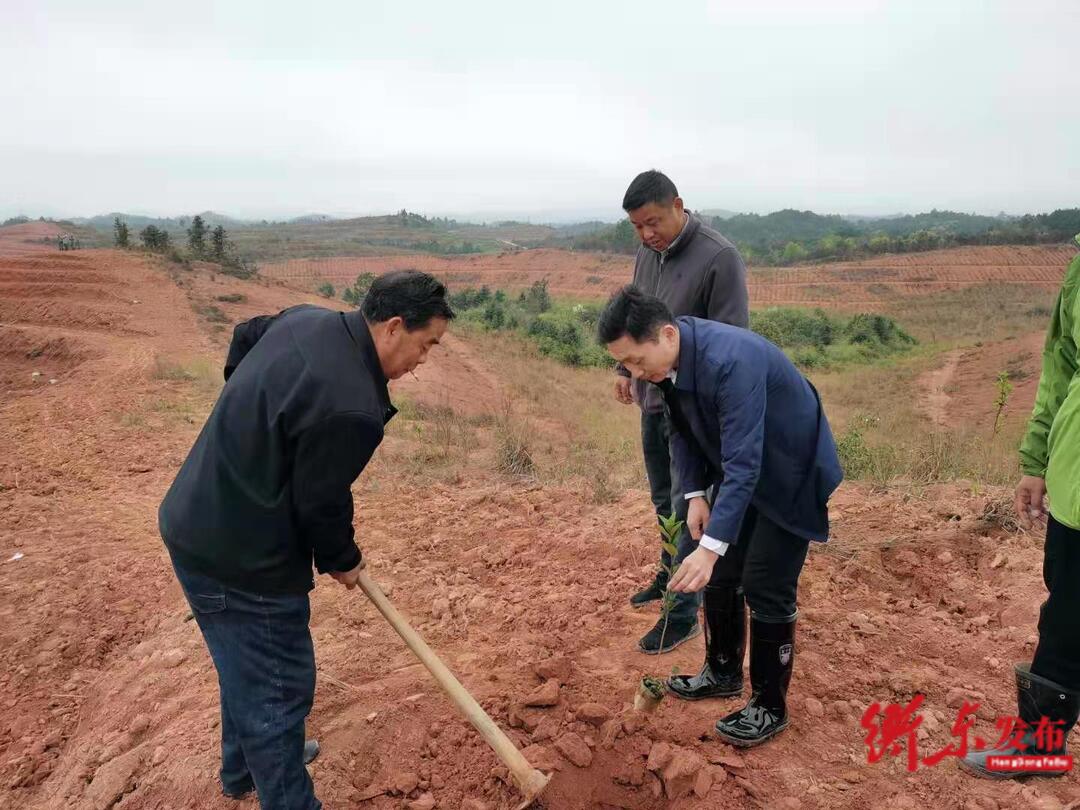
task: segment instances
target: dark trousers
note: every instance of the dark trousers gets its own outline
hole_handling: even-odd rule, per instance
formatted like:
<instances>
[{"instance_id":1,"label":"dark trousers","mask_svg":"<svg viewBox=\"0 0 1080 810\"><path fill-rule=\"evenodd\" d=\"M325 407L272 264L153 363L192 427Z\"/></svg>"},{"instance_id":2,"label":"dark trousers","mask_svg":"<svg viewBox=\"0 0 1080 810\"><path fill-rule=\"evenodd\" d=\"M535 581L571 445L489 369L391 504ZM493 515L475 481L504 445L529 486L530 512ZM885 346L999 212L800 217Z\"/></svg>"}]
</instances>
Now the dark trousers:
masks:
<instances>
[{"instance_id":1,"label":"dark trousers","mask_svg":"<svg viewBox=\"0 0 1080 810\"><path fill-rule=\"evenodd\" d=\"M668 416L664 413L643 413L641 420L641 431L645 467L650 487L651 499L658 516L667 517L673 513L685 523L687 516L688 506L673 463L670 450L670 426ZM700 602L700 594L677 594L669 619L695 619ZM698 546L684 527L678 539L675 562L680 563ZM660 557L662 565L671 566L670 556L661 549ZM666 588L666 575L662 571L658 576L658 582Z\"/></svg>"},{"instance_id":2,"label":"dark trousers","mask_svg":"<svg viewBox=\"0 0 1080 810\"><path fill-rule=\"evenodd\" d=\"M753 613L763 617L778 618L792 616L796 612L798 580L808 552L809 542L778 526L751 506L746 512L737 543L729 547L726 553L717 559L709 583L709 587L743 587L746 601Z\"/></svg>"},{"instance_id":3,"label":"dark trousers","mask_svg":"<svg viewBox=\"0 0 1080 810\"><path fill-rule=\"evenodd\" d=\"M1045 544L1043 570L1044 583L1050 594L1041 609L1038 626L1039 638L1031 666L1031 671L1072 691L1080 692L1080 531L1067 527L1049 516Z\"/></svg>"},{"instance_id":4,"label":"dark trousers","mask_svg":"<svg viewBox=\"0 0 1080 810\"><path fill-rule=\"evenodd\" d=\"M218 675L220 695L222 764L220 775L223 789L236 794L255 787L262 810L318 810L323 806L315 796L312 781L303 762L305 720L313 704L316 674L313 645L309 629L310 607L307 594L264 596L234 589L208 577L181 568L174 563L174 569L205 640Z\"/></svg>"}]
</instances>

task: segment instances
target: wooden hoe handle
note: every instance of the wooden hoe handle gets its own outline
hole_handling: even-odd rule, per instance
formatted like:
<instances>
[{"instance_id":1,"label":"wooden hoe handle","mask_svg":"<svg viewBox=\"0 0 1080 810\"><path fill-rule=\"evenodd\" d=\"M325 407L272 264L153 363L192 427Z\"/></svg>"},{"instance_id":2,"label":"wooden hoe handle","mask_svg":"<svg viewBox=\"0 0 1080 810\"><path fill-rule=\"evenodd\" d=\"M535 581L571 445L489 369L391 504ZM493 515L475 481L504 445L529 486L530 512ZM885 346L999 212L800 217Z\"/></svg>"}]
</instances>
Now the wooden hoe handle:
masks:
<instances>
[{"instance_id":1,"label":"wooden hoe handle","mask_svg":"<svg viewBox=\"0 0 1080 810\"><path fill-rule=\"evenodd\" d=\"M511 741L398 611L366 571L360 570L358 582L359 586L407 645L425 666L452 701L482 736L506 766L525 799L520 808L528 807L546 786L550 777L533 768Z\"/></svg>"}]
</instances>

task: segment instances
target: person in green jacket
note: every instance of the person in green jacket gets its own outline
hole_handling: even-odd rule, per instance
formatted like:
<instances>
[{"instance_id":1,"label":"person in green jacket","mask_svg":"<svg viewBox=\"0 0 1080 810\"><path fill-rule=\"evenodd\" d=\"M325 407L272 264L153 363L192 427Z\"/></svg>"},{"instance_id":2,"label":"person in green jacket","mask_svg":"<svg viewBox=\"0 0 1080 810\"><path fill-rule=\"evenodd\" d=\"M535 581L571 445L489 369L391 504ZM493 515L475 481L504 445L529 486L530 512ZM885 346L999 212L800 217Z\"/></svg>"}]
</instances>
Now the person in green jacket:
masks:
<instances>
[{"instance_id":1,"label":"person in green jacket","mask_svg":"<svg viewBox=\"0 0 1080 810\"><path fill-rule=\"evenodd\" d=\"M1004 778L1032 775L1062 775L1067 768L1047 771L1036 768L1032 759L1004 770L999 766L1011 757L1066 756L1066 740L1080 713L1080 373L1080 298L1080 254L1070 262L1055 308L1044 348L1042 371L1032 417L1020 449L1022 476L1015 493L1015 510L1026 526L1045 515L1047 520L1043 573L1049 596L1042 606L1038 626L1039 640L1032 661L1015 667L1018 696L1018 715L1023 724L1023 736L1017 744L1010 740L1001 747L971 753L961 760L962 767L983 777Z\"/></svg>"}]
</instances>

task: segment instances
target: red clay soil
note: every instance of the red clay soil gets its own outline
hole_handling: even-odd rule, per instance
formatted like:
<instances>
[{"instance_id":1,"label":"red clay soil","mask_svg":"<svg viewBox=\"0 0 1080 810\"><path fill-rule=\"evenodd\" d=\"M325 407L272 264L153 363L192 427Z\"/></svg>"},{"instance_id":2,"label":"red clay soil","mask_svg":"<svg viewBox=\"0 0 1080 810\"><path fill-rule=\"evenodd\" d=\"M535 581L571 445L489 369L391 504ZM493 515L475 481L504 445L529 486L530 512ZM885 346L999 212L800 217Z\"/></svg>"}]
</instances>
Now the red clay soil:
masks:
<instances>
[{"instance_id":1,"label":"red clay soil","mask_svg":"<svg viewBox=\"0 0 1080 810\"><path fill-rule=\"evenodd\" d=\"M62 226L49 222L34 221L0 227L0 256L21 255L29 253L57 253L57 236L69 234Z\"/></svg>"},{"instance_id":2,"label":"red clay soil","mask_svg":"<svg viewBox=\"0 0 1080 810\"><path fill-rule=\"evenodd\" d=\"M991 246L958 248L910 254L887 255L865 260L783 268L753 268L749 279L750 299L755 307L789 305L876 309L892 296L925 294L994 282L1021 284L1057 291L1069 260L1077 252L1073 246ZM542 249L509 253L460 257L438 257L429 255L291 260L262 266L262 275L312 290L320 283L328 280L338 288L351 285L360 272L380 274L393 270L415 268L436 274L455 287L487 285L493 289L519 290L545 279L555 295L585 298L603 298L632 278L633 257L605 254Z\"/></svg>"},{"instance_id":3,"label":"red clay soil","mask_svg":"<svg viewBox=\"0 0 1080 810\"><path fill-rule=\"evenodd\" d=\"M580 488L506 479L466 462L454 484L413 482L399 461L415 447L400 430L356 485L357 531L374 577L534 764L556 773L543 805L551 810L610 808L1060 808L1078 806L1077 775L1019 785L977 781L959 772L951 759L909 775L900 756L869 765L859 718L868 705L927 696L918 750L924 755L946 746L961 699L979 700L981 736L993 735L993 717L1015 712L1010 663L1031 657L1041 587L1039 538L1003 528L999 490L977 497L960 485L914 493L845 486L833 501L834 540L812 550L802 582L799 646L791 694L792 728L766 746L738 753L710 736L711 723L737 701L685 704L667 698L655 716L641 717L628 708L636 682L644 673L696 670L703 652L700 639L657 661L634 652L635 641L656 619L653 611L633 612L625 599L649 575L657 538L646 492L632 489L614 504L594 505ZM283 288L172 269L111 250L0 260L0 285L38 284L41 295L3 296L0 325L4 364L0 435L0 807L56 809L255 808L221 798L217 784L218 718L213 668L172 573L156 530L156 507L206 417L230 323L304 299ZM320 797L329 808L512 808L517 797L494 756L363 596L322 579L313 593L312 627L321 677L309 730L324 746L312 769ZM474 368L485 365L457 341L430 362ZM546 691L554 706L528 707L531 694ZM61 281L87 295L50 295ZM198 358L214 362L209 376L199 376Z\"/></svg>"}]
</instances>

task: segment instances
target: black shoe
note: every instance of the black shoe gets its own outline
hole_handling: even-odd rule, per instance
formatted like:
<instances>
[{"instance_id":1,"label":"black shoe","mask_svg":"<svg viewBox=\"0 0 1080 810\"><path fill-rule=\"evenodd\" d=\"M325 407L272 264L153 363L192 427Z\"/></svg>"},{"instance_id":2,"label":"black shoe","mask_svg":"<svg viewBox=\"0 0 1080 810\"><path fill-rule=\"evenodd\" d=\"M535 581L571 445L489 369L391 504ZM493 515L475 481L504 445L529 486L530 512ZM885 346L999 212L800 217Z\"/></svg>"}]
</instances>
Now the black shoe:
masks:
<instances>
[{"instance_id":1,"label":"black shoe","mask_svg":"<svg viewBox=\"0 0 1080 810\"><path fill-rule=\"evenodd\" d=\"M657 623L638 643L639 650L647 654L661 654L669 652L685 642L701 634L701 628L695 616L691 619L671 619L667 621L662 617Z\"/></svg>"},{"instance_id":2,"label":"black shoe","mask_svg":"<svg viewBox=\"0 0 1080 810\"><path fill-rule=\"evenodd\" d=\"M630 598L630 603L632 607L637 608L645 607L652 602L661 600L664 594L665 586L660 582L659 578L655 578L650 585L634 594Z\"/></svg>"},{"instance_id":3,"label":"black shoe","mask_svg":"<svg viewBox=\"0 0 1080 810\"><path fill-rule=\"evenodd\" d=\"M222 794L227 798L237 800L242 800L248 797L254 790L254 784L249 778L246 786L242 786L237 788L222 788Z\"/></svg>"},{"instance_id":4,"label":"black shoe","mask_svg":"<svg viewBox=\"0 0 1080 810\"><path fill-rule=\"evenodd\" d=\"M755 746L783 731L789 723L786 707L786 697L793 669L796 614L786 617L767 617L751 613L750 670L752 697L745 707L724 717L716 723L716 732L725 742L742 747Z\"/></svg>"},{"instance_id":5,"label":"black shoe","mask_svg":"<svg viewBox=\"0 0 1080 810\"><path fill-rule=\"evenodd\" d=\"M961 768L980 777L995 779L1007 779L1028 776L1063 776L1066 770L1048 771L1024 770L992 770L989 766L989 757L1036 756L1066 756L1068 735L1080 716L1080 693L1072 692L1057 684L1030 671L1029 664L1019 664L1015 668L1018 696L1018 716L1028 727L1021 740L1023 745L1005 745L999 748L978 750L967 754L959 763ZM1044 744L1041 748L1036 729L1044 716L1052 725L1054 737L1060 728L1060 746L1049 745L1046 739L1040 740Z\"/></svg>"},{"instance_id":6,"label":"black shoe","mask_svg":"<svg viewBox=\"0 0 1080 810\"><path fill-rule=\"evenodd\" d=\"M249 778L246 783L237 787L227 788L223 787L222 792L225 797L236 800L241 800L248 797L255 790L253 781ZM307 765L316 759L321 750L318 741L313 739L304 741L303 756L304 764Z\"/></svg>"},{"instance_id":7,"label":"black shoe","mask_svg":"<svg viewBox=\"0 0 1080 810\"><path fill-rule=\"evenodd\" d=\"M704 595L706 650L705 664L697 676L676 675L667 681L668 690L676 697L687 700L737 696L743 692L743 664L746 637L745 606L742 588L718 587L707 586Z\"/></svg>"}]
</instances>

